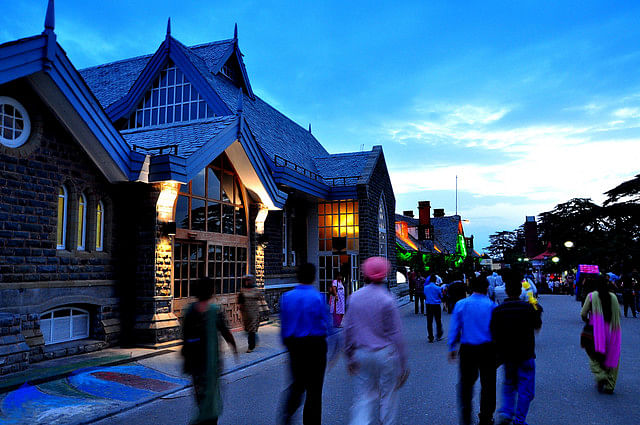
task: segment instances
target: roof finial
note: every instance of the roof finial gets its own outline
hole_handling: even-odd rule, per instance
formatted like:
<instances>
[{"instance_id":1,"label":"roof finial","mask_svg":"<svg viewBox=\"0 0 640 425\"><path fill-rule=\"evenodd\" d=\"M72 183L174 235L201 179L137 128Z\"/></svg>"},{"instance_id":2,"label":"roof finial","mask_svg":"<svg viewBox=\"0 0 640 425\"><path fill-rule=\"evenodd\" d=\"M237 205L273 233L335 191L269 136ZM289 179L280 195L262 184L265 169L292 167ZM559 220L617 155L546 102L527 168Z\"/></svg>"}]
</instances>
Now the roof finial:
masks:
<instances>
[{"instance_id":1,"label":"roof finial","mask_svg":"<svg viewBox=\"0 0 640 425\"><path fill-rule=\"evenodd\" d=\"M237 23L235 23L234 30L234 39L238 40L237 39L238 37L238 30Z\"/></svg>"},{"instance_id":2,"label":"roof finial","mask_svg":"<svg viewBox=\"0 0 640 425\"><path fill-rule=\"evenodd\" d=\"M54 0L49 0L48 3L45 20L44 26L45 30L49 30L53 31L55 26L55 19Z\"/></svg>"},{"instance_id":3,"label":"roof finial","mask_svg":"<svg viewBox=\"0 0 640 425\"><path fill-rule=\"evenodd\" d=\"M169 36L171 35L171 19L169 16L167 24L167 28L166 35Z\"/></svg>"},{"instance_id":4,"label":"roof finial","mask_svg":"<svg viewBox=\"0 0 640 425\"><path fill-rule=\"evenodd\" d=\"M243 95L242 88L239 88L238 102L237 109L237 114L240 115L242 114L243 108Z\"/></svg>"},{"instance_id":5,"label":"roof finial","mask_svg":"<svg viewBox=\"0 0 640 425\"><path fill-rule=\"evenodd\" d=\"M309 128L308 129L309 133L312 133L311 127L311 123L309 123Z\"/></svg>"}]
</instances>

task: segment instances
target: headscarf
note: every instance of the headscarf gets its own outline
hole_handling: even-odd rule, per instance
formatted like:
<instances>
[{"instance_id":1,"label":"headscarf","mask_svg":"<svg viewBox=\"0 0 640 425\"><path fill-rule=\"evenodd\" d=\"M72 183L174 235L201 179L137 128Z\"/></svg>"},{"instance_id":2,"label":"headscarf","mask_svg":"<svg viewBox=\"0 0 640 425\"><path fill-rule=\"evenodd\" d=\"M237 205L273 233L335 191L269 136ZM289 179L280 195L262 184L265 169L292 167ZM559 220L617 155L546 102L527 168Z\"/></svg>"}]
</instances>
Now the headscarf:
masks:
<instances>
[{"instance_id":1,"label":"headscarf","mask_svg":"<svg viewBox=\"0 0 640 425\"><path fill-rule=\"evenodd\" d=\"M370 257L364 261L362 265L362 269L364 276L374 283L382 282L387 276L390 268L390 264L388 260L384 258L380 257Z\"/></svg>"}]
</instances>

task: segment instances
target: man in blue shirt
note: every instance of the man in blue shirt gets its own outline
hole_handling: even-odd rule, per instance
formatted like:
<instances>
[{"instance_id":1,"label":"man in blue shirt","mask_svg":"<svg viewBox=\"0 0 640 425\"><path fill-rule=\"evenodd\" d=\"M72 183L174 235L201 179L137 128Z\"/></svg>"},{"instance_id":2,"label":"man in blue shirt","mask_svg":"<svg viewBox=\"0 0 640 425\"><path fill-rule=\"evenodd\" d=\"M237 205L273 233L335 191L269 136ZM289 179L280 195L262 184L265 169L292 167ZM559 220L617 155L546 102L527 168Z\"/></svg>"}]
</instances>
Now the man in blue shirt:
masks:
<instances>
[{"instance_id":1,"label":"man in blue shirt","mask_svg":"<svg viewBox=\"0 0 640 425\"><path fill-rule=\"evenodd\" d=\"M479 425L492 425L496 402L496 356L490 327L492 312L496 305L486 295L488 287L488 281L483 277L472 279L471 283L472 295L456 303L450 323L449 338L449 357L452 362L456 359L456 345L460 342L459 358L460 362L460 373L459 396L461 407L461 424L470 425L471 421L473 387L479 375L481 383L480 419Z\"/></svg>"},{"instance_id":2,"label":"man in blue shirt","mask_svg":"<svg viewBox=\"0 0 640 425\"><path fill-rule=\"evenodd\" d=\"M426 307L428 337L429 343L434 343L433 326L433 320L435 316L437 330L437 334L436 338L438 341L442 340L443 331L441 319L442 288L436 284L436 275L432 274L427 282L424 286L425 303Z\"/></svg>"},{"instance_id":3,"label":"man in blue shirt","mask_svg":"<svg viewBox=\"0 0 640 425\"><path fill-rule=\"evenodd\" d=\"M282 423L290 424L293 415L301 404L302 396L306 393L303 415L303 425L321 424L322 404L322 390L326 363L327 347L326 338L331 323L325 298L313 285L316 273L316 269L313 264L307 263L298 267L297 276L300 284L290 291L282 295L280 302L281 336L284 344L289 352L292 382L286 391L282 408Z\"/></svg>"}]
</instances>

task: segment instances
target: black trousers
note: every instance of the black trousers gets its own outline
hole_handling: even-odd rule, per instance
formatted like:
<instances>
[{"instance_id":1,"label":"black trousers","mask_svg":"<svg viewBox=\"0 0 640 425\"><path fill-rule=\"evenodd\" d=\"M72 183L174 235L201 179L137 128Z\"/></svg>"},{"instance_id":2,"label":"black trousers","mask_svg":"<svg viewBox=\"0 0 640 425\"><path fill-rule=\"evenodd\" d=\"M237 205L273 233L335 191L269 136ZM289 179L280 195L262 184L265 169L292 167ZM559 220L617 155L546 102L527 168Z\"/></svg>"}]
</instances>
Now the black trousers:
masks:
<instances>
[{"instance_id":1,"label":"black trousers","mask_svg":"<svg viewBox=\"0 0 640 425\"><path fill-rule=\"evenodd\" d=\"M473 387L479 376L481 381L479 424L490 424L496 407L496 356L493 344L492 343L476 345L462 344L460 348L459 358L460 362L460 369L459 398L461 406L461 424L468 425L472 423L471 419L472 407Z\"/></svg>"},{"instance_id":2,"label":"black trousers","mask_svg":"<svg viewBox=\"0 0 640 425\"><path fill-rule=\"evenodd\" d=\"M420 311L420 314L424 314L425 299L425 295L417 290L416 289L415 298L415 314L418 314ZM420 309L419 311L419 307L420 305Z\"/></svg>"},{"instance_id":3,"label":"black trousers","mask_svg":"<svg viewBox=\"0 0 640 425\"><path fill-rule=\"evenodd\" d=\"M428 337L429 341L434 341L433 330L433 321L435 317L437 331L437 339L441 338L443 334L443 329L441 319L441 314L442 310L440 304L426 304L427 324Z\"/></svg>"},{"instance_id":4,"label":"black trousers","mask_svg":"<svg viewBox=\"0 0 640 425\"><path fill-rule=\"evenodd\" d=\"M248 348L249 350L253 350L255 348L256 344L256 332L248 332Z\"/></svg>"},{"instance_id":5,"label":"black trousers","mask_svg":"<svg viewBox=\"0 0 640 425\"><path fill-rule=\"evenodd\" d=\"M627 317L628 313L628 309L630 308L634 318L636 315L635 296L632 294L623 294L622 299L623 297L624 312L624 316Z\"/></svg>"},{"instance_id":6,"label":"black trousers","mask_svg":"<svg viewBox=\"0 0 640 425\"><path fill-rule=\"evenodd\" d=\"M326 365L327 345L325 337L310 337L292 338L285 339L285 344L289 351L292 382L285 393L282 410L282 422L290 425L292 416L298 409L302 400L302 396L306 393L303 415L303 425L320 425L322 413L322 390Z\"/></svg>"}]
</instances>

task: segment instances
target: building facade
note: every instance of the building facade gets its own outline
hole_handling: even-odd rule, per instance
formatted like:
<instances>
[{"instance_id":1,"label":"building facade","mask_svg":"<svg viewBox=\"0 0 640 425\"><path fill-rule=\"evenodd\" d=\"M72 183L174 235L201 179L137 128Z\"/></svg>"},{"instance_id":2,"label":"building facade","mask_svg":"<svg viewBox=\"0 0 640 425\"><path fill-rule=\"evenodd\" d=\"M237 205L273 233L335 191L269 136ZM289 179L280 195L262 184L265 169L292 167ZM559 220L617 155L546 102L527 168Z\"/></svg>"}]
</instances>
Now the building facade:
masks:
<instances>
[{"instance_id":1,"label":"building facade","mask_svg":"<svg viewBox=\"0 0 640 425\"><path fill-rule=\"evenodd\" d=\"M198 277L213 278L216 297L232 327L239 324L237 294L243 274L254 273L272 309L277 312L279 295L295 284L295 266L306 261L318 265L317 286L325 293L337 272L343 275L351 292L361 286L360 262L373 255L388 256L395 268L395 199L381 146L365 152L329 154L309 130L301 127L253 93L239 46L237 30L231 39L194 46L185 46L171 35L170 26L155 53L77 71L56 39L51 2L42 35L0 44L0 329L5 337L0 347L0 375L23 369L31 362L98 349L123 342L155 348L175 344L180 338L180 317L193 298L191 287ZM392 286L396 279L393 272L388 278Z\"/></svg>"}]
</instances>

